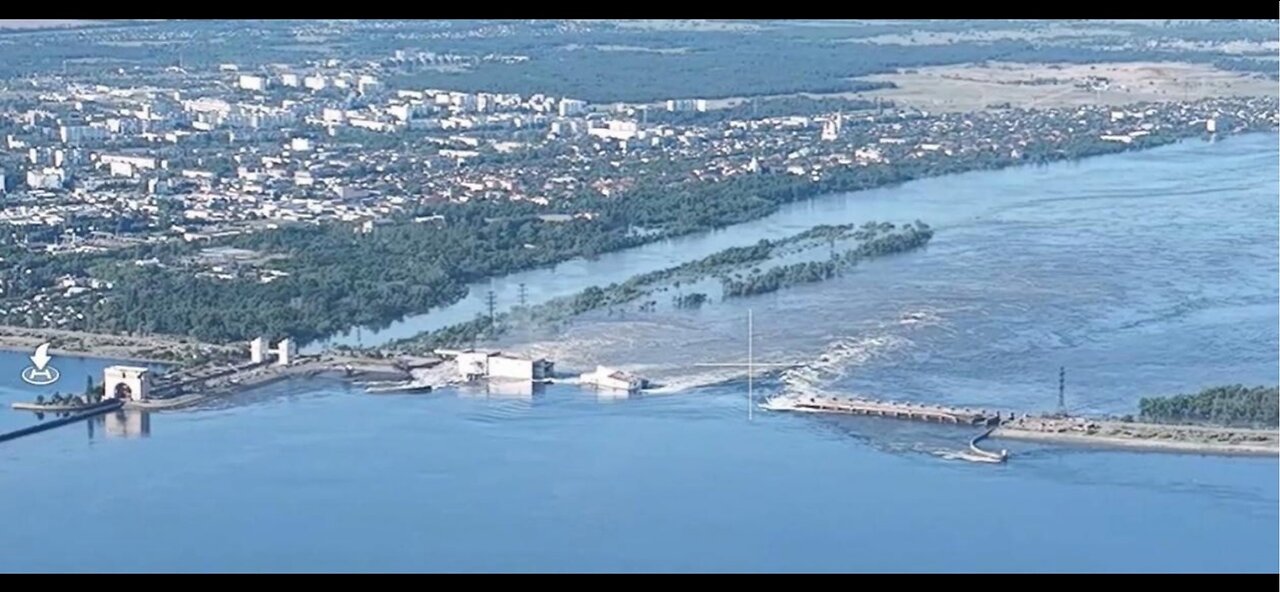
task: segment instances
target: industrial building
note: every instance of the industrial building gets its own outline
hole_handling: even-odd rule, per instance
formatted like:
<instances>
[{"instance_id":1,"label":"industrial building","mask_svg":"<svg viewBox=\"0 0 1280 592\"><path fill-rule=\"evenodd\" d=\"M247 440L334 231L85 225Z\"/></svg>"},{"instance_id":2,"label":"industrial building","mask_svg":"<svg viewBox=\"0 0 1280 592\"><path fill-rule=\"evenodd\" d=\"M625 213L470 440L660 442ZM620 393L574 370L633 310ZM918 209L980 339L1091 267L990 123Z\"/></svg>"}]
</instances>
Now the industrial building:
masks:
<instances>
[{"instance_id":1,"label":"industrial building","mask_svg":"<svg viewBox=\"0 0 1280 592\"><path fill-rule=\"evenodd\" d=\"M459 378L469 382L485 378L493 378L530 381L548 379L554 370L554 363L544 359L527 359L503 354L496 351L485 351L467 350L463 351L447 350L436 350L437 354L443 356L453 356L457 364Z\"/></svg>"},{"instance_id":2,"label":"industrial building","mask_svg":"<svg viewBox=\"0 0 1280 592\"><path fill-rule=\"evenodd\" d=\"M250 363L256 365L263 364L268 361L268 350L276 356L276 366L287 366L295 362L298 355L296 343L292 339L286 338L278 342L275 347L270 348L268 340L264 337L258 337L250 342Z\"/></svg>"},{"instance_id":3,"label":"industrial building","mask_svg":"<svg viewBox=\"0 0 1280 592\"><path fill-rule=\"evenodd\" d=\"M488 361L488 373L489 377L525 380L537 380L547 378L553 370L553 363L543 359L531 360L498 354L490 357Z\"/></svg>"},{"instance_id":4,"label":"industrial building","mask_svg":"<svg viewBox=\"0 0 1280 592\"><path fill-rule=\"evenodd\" d=\"M151 373L150 368L120 365L105 367L103 381L105 398L111 398L122 399L128 401L140 401L149 398L151 386Z\"/></svg>"},{"instance_id":5,"label":"industrial building","mask_svg":"<svg viewBox=\"0 0 1280 592\"><path fill-rule=\"evenodd\" d=\"M291 339L286 338L277 343L277 360L276 365L281 366L290 366L297 357L297 347L295 342Z\"/></svg>"},{"instance_id":6,"label":"industrial building","mask_svg":"<svg viewBox=\"0 0 1280 592\"><path fill-rule=\"evenodd\" d=\"M632 393L640 391L648 385L646 380L630 373L598 365L595 371L582 374L580 378L580 383L599 388Z\"/></svg>"},{"instance_id":7,"label":"industrial building","mask_svg":"<svg viewBox=\"0 0 1280 592\"><path fill-rule=\"evenodd\" d=\"M666 101L666 110L670 112L692 112L690 111L705 112L707 109L707 103L705 99L675 99Z\"/></svg>"},{"instance_id":8,"label":"industrial building","mask_svg":"<svg viewBox=\"0 0 1280 592\"><path fill-rule=\"evenodd\" d=\"M258 337L250 342L250 362L253 364L261 364L265 362L265 351L267 348L267 340L263 337Z\"/></svg>"}]
</instances>

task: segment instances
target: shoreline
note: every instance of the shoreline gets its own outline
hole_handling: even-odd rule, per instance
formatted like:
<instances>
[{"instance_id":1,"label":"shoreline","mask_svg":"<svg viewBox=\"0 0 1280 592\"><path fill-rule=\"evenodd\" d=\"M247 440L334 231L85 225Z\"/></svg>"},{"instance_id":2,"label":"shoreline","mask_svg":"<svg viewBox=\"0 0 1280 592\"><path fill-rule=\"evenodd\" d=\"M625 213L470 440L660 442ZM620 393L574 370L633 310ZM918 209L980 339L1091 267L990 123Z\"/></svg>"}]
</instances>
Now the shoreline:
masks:
<instances>
[{"instance_id":1,"label":"shoreline","mask_svg":"<svg viewBox=\"0 0 1280 592\"><path fill-rule=\"evenodd\" d=\"M1280 458L1280 448L1273 445L1205 442L1173 439L1137 438L1112 435L1096 435L1048 432L1000 426L990 434L990 438L999 439L1042 442L1066 445L1077 445L1095 448L1120 449L1139 451L1174 453L1186 453L1223 456L1247 456Z\"/></svg>"},{"instance_id":2,"label":"shoreline","mask_svg":"<svg viewBox=\"0 0 1280 592\"><path fill-rule=\"evenodd\" d=\"M47 350L49 354L63 357L122 362L134 362L148 364L170 366L180 364L175 361L133 354L129 352L114 353L106 352L91 352L51 347ZM31 355L33 347L20 346L5 342L0 342L0 352L8 352L20 354Z\"/></svg>"}]
</instances>

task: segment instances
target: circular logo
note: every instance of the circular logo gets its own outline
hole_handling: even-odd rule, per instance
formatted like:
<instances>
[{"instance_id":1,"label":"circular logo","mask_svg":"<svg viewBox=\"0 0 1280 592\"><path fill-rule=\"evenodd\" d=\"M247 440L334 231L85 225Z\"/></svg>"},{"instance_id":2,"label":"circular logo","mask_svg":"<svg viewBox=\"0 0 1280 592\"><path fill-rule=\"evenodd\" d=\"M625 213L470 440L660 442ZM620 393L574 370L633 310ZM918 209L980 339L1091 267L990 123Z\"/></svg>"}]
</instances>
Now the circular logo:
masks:
<instances>
[{"instance_id":1,"label":"circular logo","mask_svg":"<svg viewBox=\"0 0 1280 592\"><path fill-rule=\"evenodd\" d=\"M31 366L24 369L21 374L21 378L28 383L37 386L46 386L55 383L60 377L59 371L55 368L48 366L42 369Z\"/></svg>"}]
</instances>

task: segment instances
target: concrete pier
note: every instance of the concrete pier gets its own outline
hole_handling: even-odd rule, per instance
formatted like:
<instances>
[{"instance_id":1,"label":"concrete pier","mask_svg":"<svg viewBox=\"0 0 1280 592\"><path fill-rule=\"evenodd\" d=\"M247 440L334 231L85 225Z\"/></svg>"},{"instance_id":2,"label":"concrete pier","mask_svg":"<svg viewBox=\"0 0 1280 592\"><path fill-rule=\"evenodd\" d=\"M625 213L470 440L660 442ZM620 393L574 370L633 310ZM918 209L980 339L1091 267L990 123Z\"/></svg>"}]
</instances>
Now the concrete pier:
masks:
<instances>
[{"instance_id":1,"label":"concrete pier","mask_svg":"<svg viewBox=\"0 0 1280 592\"><path fill-rule=\"evenodd\" d=\"M82 408L81 412L68 417L56 419L6 433L0 434L0 442L11 440L53 429L120 409L125 402L116 399Z\"/></svg>"}]
</instances>

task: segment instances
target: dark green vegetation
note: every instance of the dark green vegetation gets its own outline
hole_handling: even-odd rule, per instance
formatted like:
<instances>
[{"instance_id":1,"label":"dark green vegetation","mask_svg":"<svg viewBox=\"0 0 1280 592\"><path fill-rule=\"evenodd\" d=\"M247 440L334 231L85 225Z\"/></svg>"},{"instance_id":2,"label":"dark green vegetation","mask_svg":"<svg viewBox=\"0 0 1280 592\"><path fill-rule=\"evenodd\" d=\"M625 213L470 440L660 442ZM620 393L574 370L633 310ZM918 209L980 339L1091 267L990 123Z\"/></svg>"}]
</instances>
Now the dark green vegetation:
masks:
<instances>
[{"instance_id":1,"label":"dark green vegetation","mask_svg":"<svg viewBox=\"0 0 1280 592\"><path fill-rule=\"evenodd\" d=\"M304 342L357 325L380 325L404 315L455 301L466 295L466 284L486 277L630 246L639 242L622 229L583 221L548 223L531 218L486 222L481 208L449 207L446 225L406 221L380 226L371 234L356 234L349 225L297 226L234 240L234 246L286 255L271 266L291 275L266 284L251 278L228 281L194 276L188 271L131 265L101 265L93 275L115 281L119 291L94 310L87 320L97 330L189 335L212 342L243 339L256 334L291 335Z\"/></svg>"},{"instance_id":2,"label":"dark green vegetation","mask_svg":"<svg viewBox=\"0 0 1280 592\"><path fill-rule=\"evenodd\" d=\"M683 309L694 309L699 308L708 301L708 296L704 293L697 292L688 294L679 294L673 297L673 303L676 308Z\"/></svg>"},{"instance_id":3,"label":"dark green vegetation","mask_svg":"<svg viewBox=\"0 0 1280 592\"><path fill-rule=\"evenodd\" d=\"M700 259L669 268L634 276L620 284L616 283L604 287L592 286L574 295L560 298L532 307L523 307L494 317L480 316L472 320L390 344L389 348L417 352L427 352L437 348L470 345L480 340L497 338L513 328L552 324L596 310L609 309L611 315L614 308L651 296L654 292L718 275L727 286L729 274L747 267L759 265L776 256L823 247L835 241L855 240L860 242L859 246L830 261L819 262L820 266L830 262L837 267L854 264L858 261L907 250L927 243L933 232L924 222L916 221L899 229L892 223L869 222L860 227L853 225L821 225L789 237L773 241L763 240L749 247L732 247ZM699 308L711 300L704 292L679 293L672 297L672 306L677 309ZM649 299L640 304L640 311L653 311L657 301ZM780 289L798 282L792 281L774 286L770 291Z\"/></svg>"},{"instance_id":4,"label":"dark green vegetation","mask_svg":"<svg viewBox=\"0 0 1280 592\"><path fill-rule=\"evenodd\" d=\"M1248 387L1240 385L1210 387L1194 394L1182 394L1173 396L1144 398L1140 400L1140 418L1144 421L1160 423L1201 423L1233 427L1260 427L1275 428L1280 427L1280 388L1262 386Z\"/></svg>"},{"instance_id":5,"label":"dark green vegetation","mask_svg":"<svg viewBox=\"0 0 1280 592\"><path fill-rule=\"evenodd\" d=\"M933 232L925 223L917 221L914 225L904 226L901 231L893 232L894 227L890 222L879 226L871 225L865 227L873 235L857 247L840 254L833 254L829 260L796 263L772 268L762 273L756 271L743 279L723 278L722 282L725 298L755 295L773 292L793 285L817 282L836 277L843 270L856 265L861 260L912 250L925 245L932 238ZM875 236L877 230L890 233Z\"/></svg>"}]
</instances>

